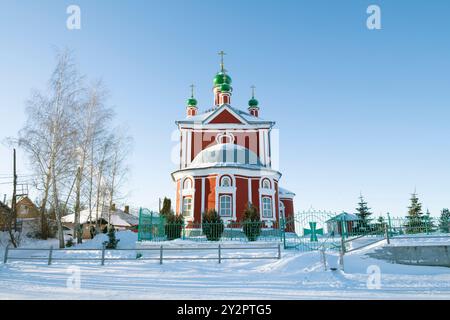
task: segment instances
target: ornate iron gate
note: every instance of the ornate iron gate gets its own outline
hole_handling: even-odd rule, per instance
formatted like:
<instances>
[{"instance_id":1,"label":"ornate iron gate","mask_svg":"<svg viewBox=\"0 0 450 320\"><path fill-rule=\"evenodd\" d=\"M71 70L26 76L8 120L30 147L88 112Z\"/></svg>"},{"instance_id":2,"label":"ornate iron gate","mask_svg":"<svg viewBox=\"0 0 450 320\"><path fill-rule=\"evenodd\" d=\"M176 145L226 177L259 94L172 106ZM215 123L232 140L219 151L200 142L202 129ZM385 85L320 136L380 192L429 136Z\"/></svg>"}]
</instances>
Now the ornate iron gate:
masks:
<instances>
[{"instance_id":1,"label":"ornate iron gate","mask_svg":"<svg viewBox=\"0 0 450 320\"><path fill-rule=\"evenodd\" d=\"M325 249L338 249L340 246L341 237L334 234L329 220L336 216L336 214L331 212L314 210L312 209L294 214L294 216L287 218L285 222L286 226L283 240L285 249L296 249L302 251L311 251Z\"/></svg>"}]
</instances>

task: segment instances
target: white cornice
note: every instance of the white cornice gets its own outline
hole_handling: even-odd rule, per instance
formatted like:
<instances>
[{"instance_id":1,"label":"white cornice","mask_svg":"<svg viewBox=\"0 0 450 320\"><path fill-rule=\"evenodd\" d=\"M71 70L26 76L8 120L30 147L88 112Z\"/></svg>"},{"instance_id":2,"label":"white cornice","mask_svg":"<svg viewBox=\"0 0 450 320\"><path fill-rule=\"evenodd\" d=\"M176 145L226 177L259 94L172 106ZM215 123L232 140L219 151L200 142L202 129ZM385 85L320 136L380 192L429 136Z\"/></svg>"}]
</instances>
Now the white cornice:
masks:
<instances>
[{"instance_id":1,"label":"white cornice","mask_svg":"<svg viewBox=\"0 0 450 320\"><path fill-rule=\"evenodd\" d=\"M185 168L180 170L174 171L171 175L174 182L181 178L188 176L196 177L197 176L220 175L226 174L235 175L254 177L271 177L277 180L281 178L282 174L278 171L267 168L263 168L253 169L243 167L235 166L228 167L224 166L222 167L217 167L195 168Z\"/></svg>"}]
</instances>

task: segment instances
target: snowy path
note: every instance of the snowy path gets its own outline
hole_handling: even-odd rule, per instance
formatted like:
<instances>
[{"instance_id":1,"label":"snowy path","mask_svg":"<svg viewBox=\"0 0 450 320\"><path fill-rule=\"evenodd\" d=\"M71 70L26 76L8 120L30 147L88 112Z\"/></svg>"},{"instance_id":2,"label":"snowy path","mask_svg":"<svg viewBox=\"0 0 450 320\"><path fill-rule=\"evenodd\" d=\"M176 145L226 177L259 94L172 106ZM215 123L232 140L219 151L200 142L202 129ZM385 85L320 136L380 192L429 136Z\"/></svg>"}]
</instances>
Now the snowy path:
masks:
<instances>
[{"instance_id":1,"label":"snowy path","mask_svg":"<svg viewBox=\"0 0 450 320\"><path fill-rule=\"evenodd\" d=\"M397 265L367 257L363 251L345 255L345 272L334 271L324 271L318 252L302 253L283 251L283 258L279 260L225 261L220 265L215 261L168 261L161 265L154 261L108 262L102 267L97 263L77 263L81 273L81 285L79 290L67 288L66 283L70 275L68 271L69 263L56 262L48 267L45 262L13 262L0 266L0 299L418 299L450 299L450 268ZM367 289L367 266L377 265L381 271L381 289ZM337 255L328 255L327 260L335 264ZM85 246L94 245L86 243Z\"/></svg>"}]
</instances>

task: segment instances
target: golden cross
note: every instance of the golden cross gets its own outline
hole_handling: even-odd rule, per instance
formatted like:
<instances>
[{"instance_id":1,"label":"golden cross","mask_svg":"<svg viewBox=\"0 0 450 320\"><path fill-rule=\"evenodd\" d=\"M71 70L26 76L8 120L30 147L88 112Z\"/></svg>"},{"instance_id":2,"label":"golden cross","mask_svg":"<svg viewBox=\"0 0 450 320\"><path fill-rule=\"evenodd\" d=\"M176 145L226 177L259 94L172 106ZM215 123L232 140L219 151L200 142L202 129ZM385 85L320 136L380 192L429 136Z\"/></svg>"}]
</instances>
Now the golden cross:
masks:
<instances>
[{"instance_id":1,"label":"golden cross","mask_svg":"<svg viewBox=\"0 0 450 320\"><path fill-rule=\"evenodd\" d=\"M256 87L253 85L251 86L252 92L252 98L254 98L255 92Z\"/></svg>"},{"instance_id":2,"label":"golden cross","mask_svg":"<svg viewBox=\"0 0 450 320\"><path fill-rule=\"evenodd\" d=\"M191 98L195 97L194 96L194 89L195 85L193 84L190 85L191 91Z\"/></svg>"},{"instance_id":3,"label":"golden cross","mask_svg":"<svg viewBox=\"0 0 450 320\"><path fill-rule=\"evenodd\" d=\"M223 73L224 69L224 55L226 55L226 54L223 50L218 53L221 57L221 70Z\"/></svg>"}]
</instances>

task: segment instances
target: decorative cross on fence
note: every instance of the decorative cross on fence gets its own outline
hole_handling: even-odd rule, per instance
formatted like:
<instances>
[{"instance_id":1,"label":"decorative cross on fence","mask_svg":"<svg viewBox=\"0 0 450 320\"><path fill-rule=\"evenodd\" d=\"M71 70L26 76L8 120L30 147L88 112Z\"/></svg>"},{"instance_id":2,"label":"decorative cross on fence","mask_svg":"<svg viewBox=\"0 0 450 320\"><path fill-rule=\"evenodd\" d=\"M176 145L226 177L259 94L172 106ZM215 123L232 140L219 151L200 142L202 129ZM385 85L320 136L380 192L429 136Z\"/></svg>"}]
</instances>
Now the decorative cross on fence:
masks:
<instances>
[{"instance_id":1,"label":"decorative cross on fence","mask_svg":"<svg viewBox=\"0 0 450 320\"><path fill-rule=\"evenodd\" d=\"M310 235L310 241L313 242L317 242L318 240L317 234L323 235L323 228L317 229L317 223L315 222L309 222L310 228L311 229L308 229L304 228L304 235Z\"/></svg>"}]
</instances>

